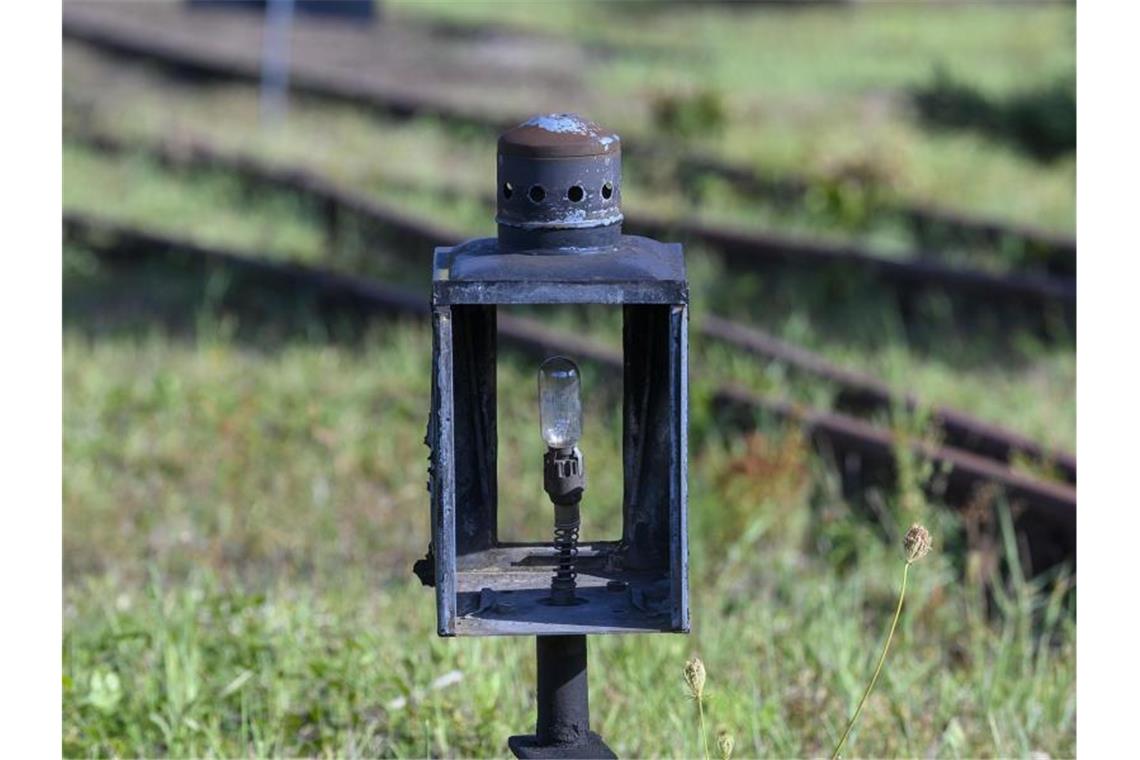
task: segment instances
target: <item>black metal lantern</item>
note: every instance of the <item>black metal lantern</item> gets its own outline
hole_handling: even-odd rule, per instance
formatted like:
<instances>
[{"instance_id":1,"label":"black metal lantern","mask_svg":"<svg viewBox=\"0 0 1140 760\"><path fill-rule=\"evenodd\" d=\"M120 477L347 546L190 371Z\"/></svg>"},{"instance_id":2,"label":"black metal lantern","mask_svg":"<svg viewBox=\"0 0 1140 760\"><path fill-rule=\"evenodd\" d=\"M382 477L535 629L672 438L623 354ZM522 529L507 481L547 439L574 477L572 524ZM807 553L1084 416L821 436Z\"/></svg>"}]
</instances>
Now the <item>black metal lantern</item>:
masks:
<instances>
[{"instance_id":1,"label":"black metal lantern","mask_svg":"<svg viewBox=\"0 0 1140 760\"><path fill-rule=\"evenodd\" d=\"M435 250L432 303L433 333L432 409L429 424L432 549L419 574L435 585L440 636L521 634L539 636L539 731L536 737L513 737L510 748L521 756L551 756L540 748L558 747L562 757L601 752L605 744L580 745L593 735L575 714L585 709L585 634L689 631L687 555L687 355L688 291L681 246L622 234L620 138L571 113L536 117L501 135L498 147L498 236ZM579 414L576 366L566 357L547 361L540 376L545 440L544 483L554 507L555 541L506 545L497 539L496 306L508 304L605 304L623 309L623 516L621 537L577 546L578 504L590 505L573 416ZM579 680L583 703L558 701L558 689Z\"/></svg>"}]
</instances>

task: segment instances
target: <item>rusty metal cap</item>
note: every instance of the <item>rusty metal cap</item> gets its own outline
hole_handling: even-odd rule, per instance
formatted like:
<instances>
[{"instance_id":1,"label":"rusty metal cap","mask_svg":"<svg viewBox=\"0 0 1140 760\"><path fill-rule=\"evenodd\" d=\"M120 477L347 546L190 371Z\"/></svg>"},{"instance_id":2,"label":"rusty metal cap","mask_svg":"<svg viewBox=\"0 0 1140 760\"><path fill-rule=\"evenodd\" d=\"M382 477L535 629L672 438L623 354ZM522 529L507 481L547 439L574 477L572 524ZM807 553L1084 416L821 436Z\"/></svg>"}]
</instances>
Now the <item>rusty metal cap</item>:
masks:
<instances>
[{"instance_id":1,"label":"rusty metal cap","mask_svg":"<svg viewBox=\"0 0 1140 760\"><path fill-rule=\"evenodd\" d=\"M556 113L535 116L502 134L499 139L498 148L500 154L548 158L565 158L607 155L620 153L620 139L617 134L604 129L592 121L573 113Z\"/></svg>"},{"instance_id":2,"label":"rusty metal cap","mask_svg":"<svg viewBox=\"0 0 1140 760\"><path fill-rule=\"evenodd\" d=\"M617 135L576 114L549 114L534 117L503 134L499 140L497 210L496 220L500 227L500 242L534 246L551 241L548 237L525 236L526 242L519 242L519 231L581 231L570 236L560 235L558 239L561 247L590 246L619 235L622 218L620 206L621 161L620 140Z\"/></svg>"}]
</instances>

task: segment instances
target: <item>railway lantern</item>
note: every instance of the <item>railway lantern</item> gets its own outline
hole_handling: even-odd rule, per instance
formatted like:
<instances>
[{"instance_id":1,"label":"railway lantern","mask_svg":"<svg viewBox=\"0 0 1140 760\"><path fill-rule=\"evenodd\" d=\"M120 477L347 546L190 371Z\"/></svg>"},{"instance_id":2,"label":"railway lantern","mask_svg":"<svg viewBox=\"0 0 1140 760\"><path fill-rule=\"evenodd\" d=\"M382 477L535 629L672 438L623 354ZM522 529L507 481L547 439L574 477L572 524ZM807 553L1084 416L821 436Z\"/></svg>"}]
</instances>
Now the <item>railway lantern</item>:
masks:
<instances>
[{"instance_id":1,"label":"railway lantern","mask_svg":"<svg viewBox=\"0 0 1140 760\"><path fill-rule=\"evenodd\" d=\"M504 133L498 142L497 235L435 250L432 301L433 341L432 390L429 426L432 545L416 572L435 589L440 636L531 635L538 637L538 721L535 735L511 737L510 748L519 757L612 757L602 740L589 730L586 678L586 634L688 632L687 555L687 358L688 292L681 246L622 234L620 139L573 113L537 116ZM578 543L579 510L616 509L617 505L590 502L584 452L579 450L582 408L579 373L573 357L557 356L535 363L542 438L536 434L535 478L541 477L550 500L552 541L504 544L498 536L496 405L497 305L605 304L623 310L622 534L606 541Z\"/></svg>"}]
</instances>

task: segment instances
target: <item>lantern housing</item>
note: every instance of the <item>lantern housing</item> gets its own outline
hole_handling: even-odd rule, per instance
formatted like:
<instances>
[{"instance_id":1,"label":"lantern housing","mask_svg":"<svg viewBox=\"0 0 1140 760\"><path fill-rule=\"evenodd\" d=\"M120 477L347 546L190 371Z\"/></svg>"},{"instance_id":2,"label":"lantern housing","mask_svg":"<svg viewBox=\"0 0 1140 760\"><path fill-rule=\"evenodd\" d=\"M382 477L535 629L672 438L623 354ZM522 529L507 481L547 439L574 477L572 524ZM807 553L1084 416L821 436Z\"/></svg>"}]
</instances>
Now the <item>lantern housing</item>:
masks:
<instances>
[{"instance_id":1,"label":"lantern housing","mask_svg":"<svg viewBox=\"0 0 1140 760\"><path fill-rule=\"evenodd\" d=\"M687 373L688 291L681 245L621 234L621 139L575 114L554 114L534 118L502 134L498 146L498 236L435 249L432 300L433 350L431 409L429 426L432 545L416 572L436 589L438 631L441 636L521 634L532 635L673 632L689 631L687 543ZM585 542L578 546L576 604L549 604L556 551L549 542L505 543L498 538L496 354L498 305L604 304L622 310L623 334L622 531L610 540ZM577 369L568 359L548 361L539 380L542 437L551 450L572 450L582 428ZM582 510L615 509L617 505L591 502L587 491Z\"/></svg>"}]
</instances>

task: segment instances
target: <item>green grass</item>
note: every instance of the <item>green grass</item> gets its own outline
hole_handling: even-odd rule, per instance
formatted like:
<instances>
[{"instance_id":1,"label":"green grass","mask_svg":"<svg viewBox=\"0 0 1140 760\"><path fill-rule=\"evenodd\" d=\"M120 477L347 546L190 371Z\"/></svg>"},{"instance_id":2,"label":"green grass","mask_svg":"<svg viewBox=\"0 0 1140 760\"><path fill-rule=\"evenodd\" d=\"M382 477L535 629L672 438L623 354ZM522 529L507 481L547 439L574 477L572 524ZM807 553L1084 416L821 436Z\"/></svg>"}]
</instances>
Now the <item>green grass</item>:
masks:
<instances>
[{"instance_id":1,"label":"green grass","mask_svg":"<svg viewBox=\"0 0 1140 760\"><path fill-rule=\"evenodd\" d=\"M96 338L73 325L65 337L65 755L502 755L506 735L531 725L532 649L524 640L442 641L433 637L433 596L412 579L409 567L428 542L421 439L428 370L424 327L392 327L350 346L304 340L265 345L204 332L190 340L155 334ZM712 723L732 728L740 756L818 754L833 743L867 675L892 597L900 551L878 531L902 532L903 512L877 528L854 516L821 468L807 463L795 438L773 429L750 450L712 436L693 455L694 635L597 639L593 644L595 721L621 755L693 756L697 749L690 703L683 697L680 670L689 652L699 652L709 667ZM917 568L898 648L850 748L851 755L1008 755L1040 750L1062 757L1074 751L1074 622L1069 614L1032 612L1050 599L1025 587L995 619L986 620L983 586L959 581L954 554L944 552ZM540 526L535 421L529 392L503 394L501 499L518 531ZM595 435L585 443L597 464L613 458L600 422L609 411L590 408ZM585 511L592 518L617 493L615 479L593 479ZM499 384L531 388L530 367L507 361ZM937 537L956 535L955 522L941 513L929 513ZM456 669L463 682L435 692L430 682ZM758 479L750 474L754 465L775 475Z\"/></svg>"},{"instance_id":2,"label":"green grass","mask_svg":"<svg viewBox=\"0 0 1140 760\"><path fill-rule=\"evenodd\" d=\"M800 8L770 7L710 8L694 3L648 2L586 2L547 8L519 0L474 0L462 3L398 0L388 3L395 14L566 35L578 39L615 46L613 58L620 62L643 61L642 77L686 77L689 83L716 71L733 90L791 97L817 91L833 95L914 84L925 75L923 65L933 59L951 60L963 76L999 94L1014 91L1029 81L1047 81L1050 76L1071 70L1076 55L1072 45L1057 46L1058 39L1071 39L1074 29L1072 9L1061 7L1003 7L999 5L933 7L897 5L844 8L821 6Z\"/></svg>"},{"instance_id":3,"label":"green grass","mask_svg":"<svg viewBox=\"0 0 1140 760\"><path fill-rule=\"evenodd\" d=\"M113 210L116 218L125 223L141 226L174 222L180 229L191 231L195 241L205 245L229 245L281 255L296 260L313 260L324 244L323 231L297 202L282 196L250 196L234 178L216 175L201 178L189 188L176 177L163 172L154 162L142 157L128 156L117 162L90 150L65 143L63 159L68 180L63 187L64 209Z\"/></svg>"}]
</instances>

